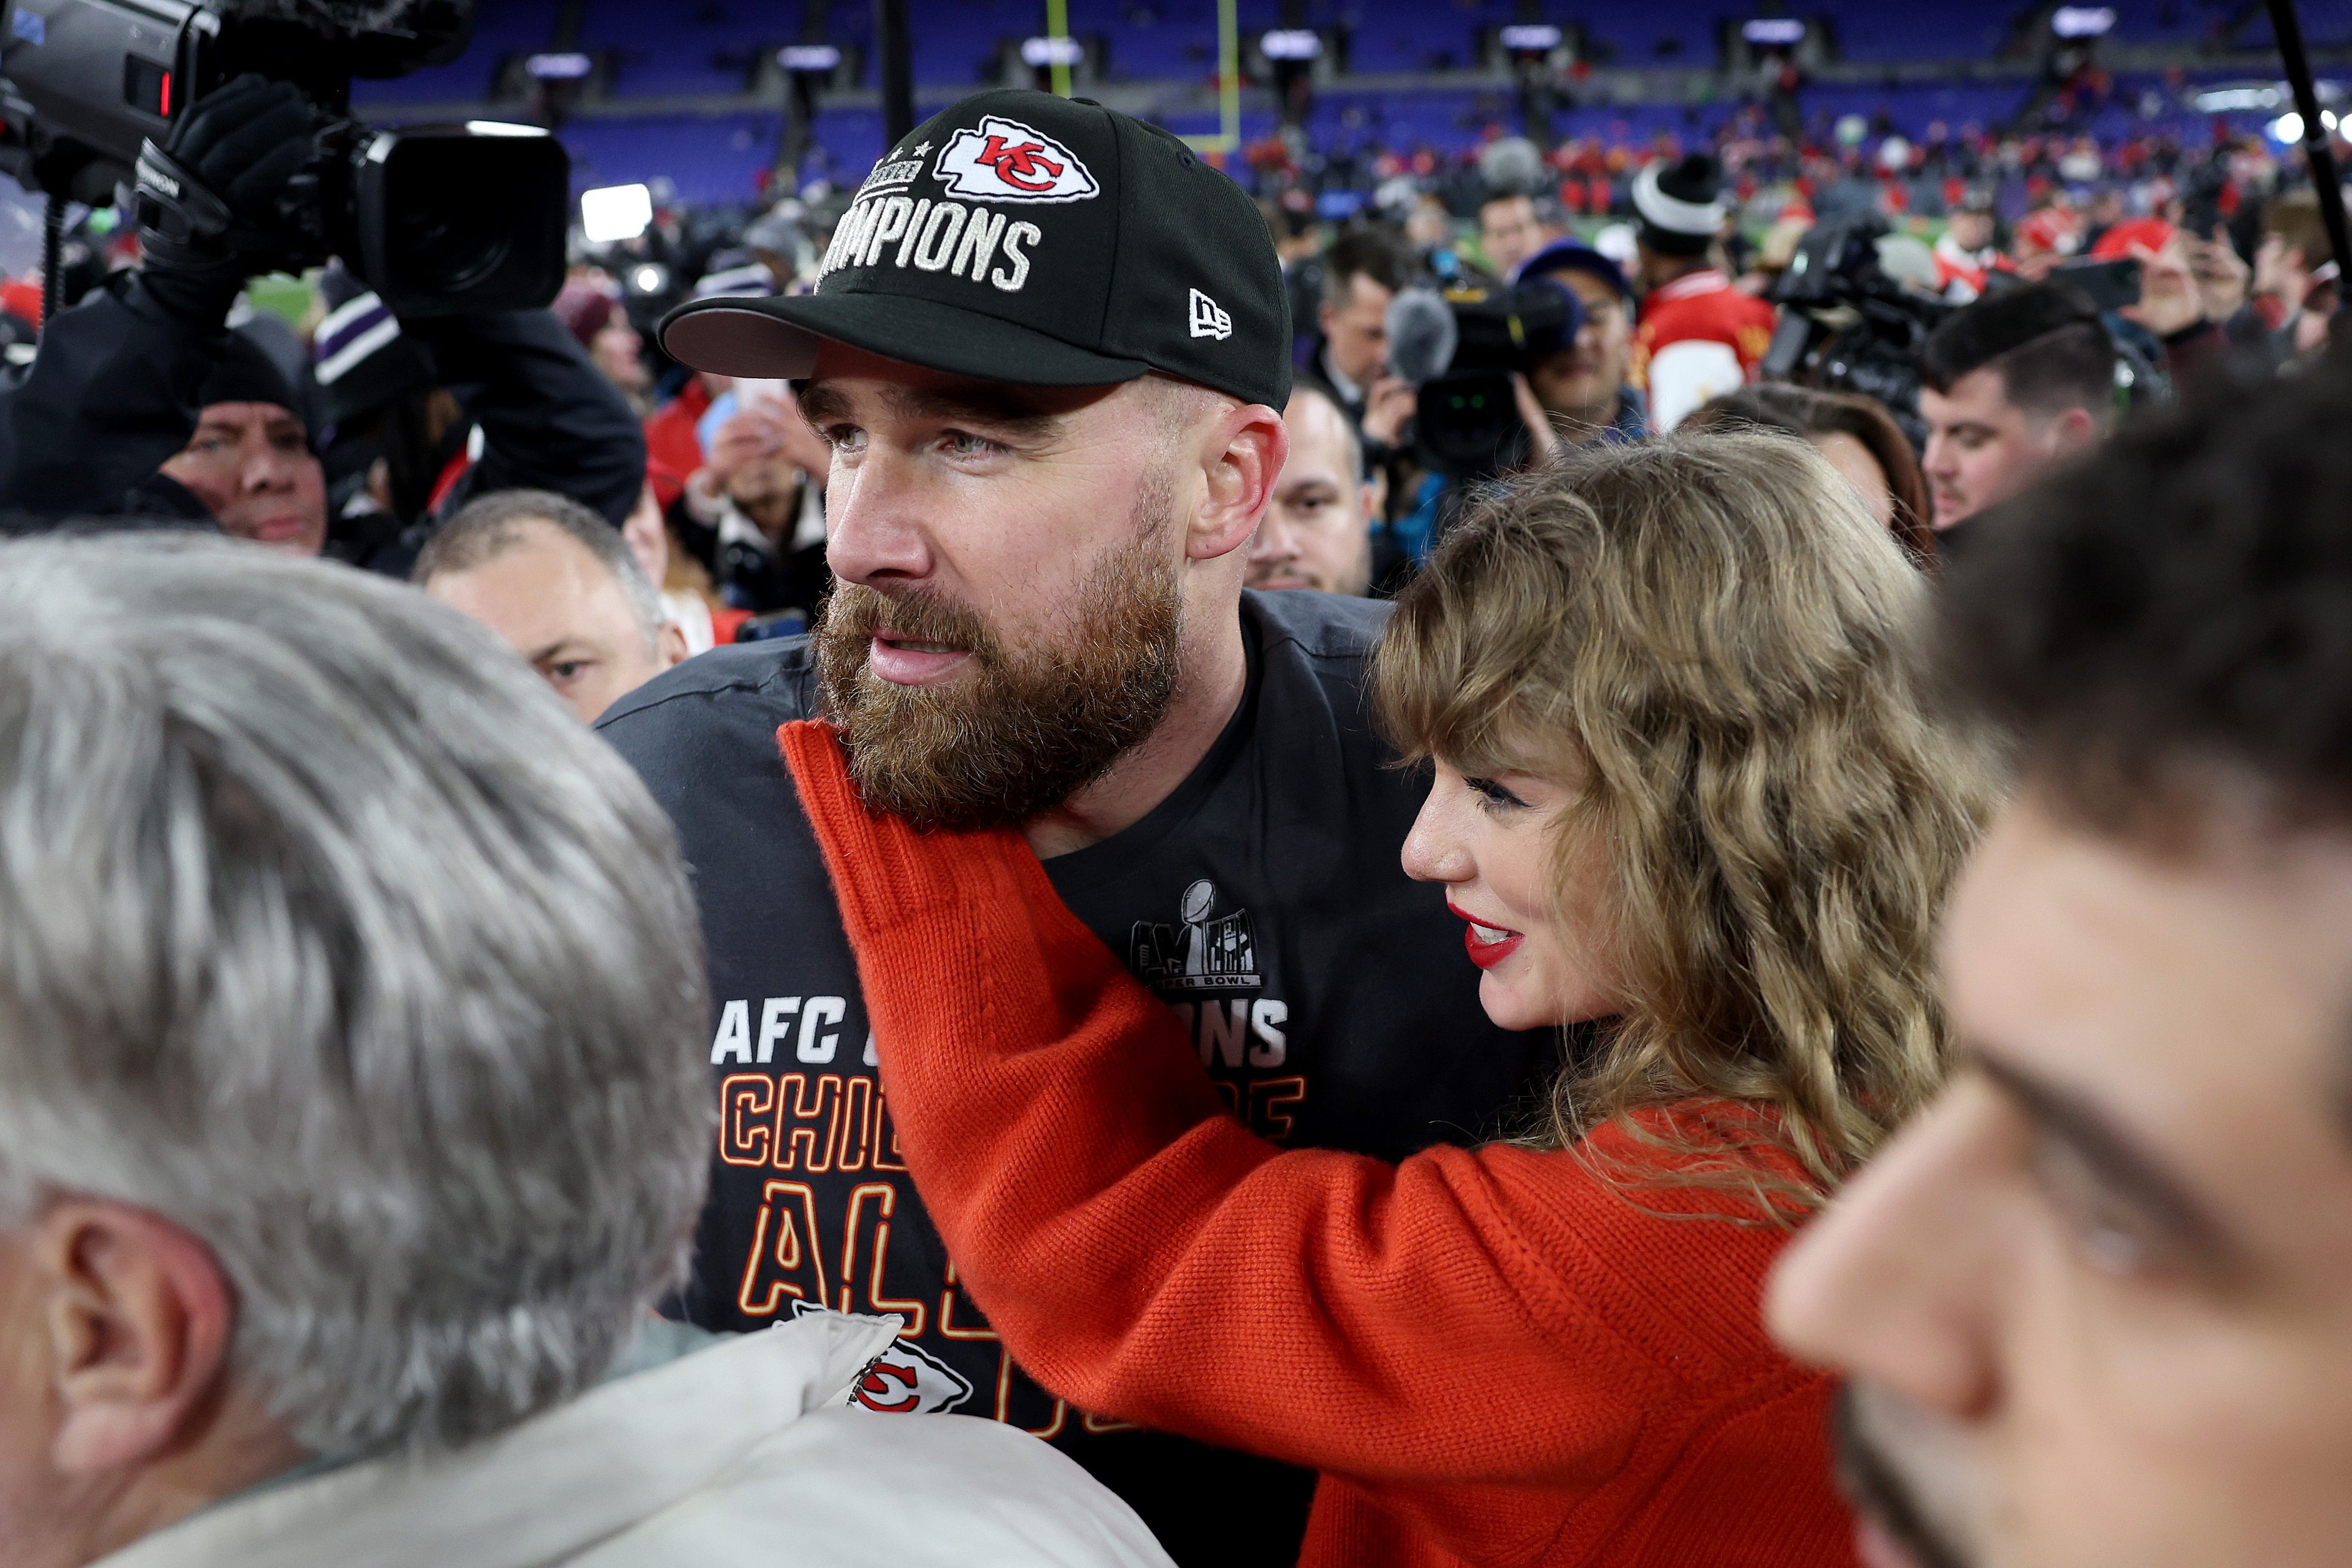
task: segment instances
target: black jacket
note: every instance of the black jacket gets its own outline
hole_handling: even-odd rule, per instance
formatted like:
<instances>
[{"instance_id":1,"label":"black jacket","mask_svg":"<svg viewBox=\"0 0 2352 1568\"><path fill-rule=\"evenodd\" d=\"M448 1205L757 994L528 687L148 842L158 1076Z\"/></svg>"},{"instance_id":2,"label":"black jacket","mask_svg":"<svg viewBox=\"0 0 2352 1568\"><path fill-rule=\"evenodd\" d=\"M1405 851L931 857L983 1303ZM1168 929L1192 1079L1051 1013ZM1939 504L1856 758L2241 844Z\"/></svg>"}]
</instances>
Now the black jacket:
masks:
<instances>
[{"instance_id":1,"label":"black jacket","mask_svg":"<svg viewBox=\"0 0 2352 1568\"><path fill-rule=\"evenodd\" d=\"M134 277L121 275L49 323L35 359L13 385L0 389L0 508L21 516L55 518L121 515L202 519L206 510L190 491L157 470L184 446L196 423L198 390L227 347L227 334L194 331L156 307Z\"/></svg>"},{"instance_id":2,"label":"black jacket","mask_svg":"<svg viewBox=\"0 0 2352 1568\"><path fill-rule=\"evenodd\" d=\"M0 389L0 511L46 517L125 515L203 518L205 510L194 495L157 471L185 444L198 420L197 391L227 347L227 333L194 329L157 308L133 276L119 276L49 324L33 363L14 384ZM633 412L550 311L533 309L403 324L433 357L439 377L485 434L484 455L449 498L451 504L501 488L542 487L575 497L619 526L637 501L646 469L643 432Z\"/></svg>"}]
</instances>

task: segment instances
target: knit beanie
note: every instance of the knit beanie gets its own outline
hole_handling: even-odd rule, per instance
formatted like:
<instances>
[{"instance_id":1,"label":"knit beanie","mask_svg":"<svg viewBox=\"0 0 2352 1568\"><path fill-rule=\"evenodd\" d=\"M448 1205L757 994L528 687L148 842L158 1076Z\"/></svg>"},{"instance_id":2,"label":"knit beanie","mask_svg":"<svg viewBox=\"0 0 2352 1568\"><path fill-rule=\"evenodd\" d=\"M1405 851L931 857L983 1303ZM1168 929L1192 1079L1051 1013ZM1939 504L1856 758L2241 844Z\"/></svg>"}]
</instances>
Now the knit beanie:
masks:
<instances>
[{"instance_id":1,"label":"knit beanie","mask_svg":"<svg viewBox=\"0 0 2352 1568\"><path fill-rule=\"evenodd\" d=\"M196 405L201 409L221 403L238 402L268 403L297 412L299 407L294 389L265 350L243 333L232 330L226 335L226 348L200 385Z\"/></svg>"},{"instance_id":2,"label":"knit beanie","mask_svg":"<svg viewBox=\"0 0 2352 1568\"><path fill-rule=\"evenodd\" d=\"M1639 238L1646 247L1662 255L1702 256L1721 233L1727 214L1720 193L1720 171L1712 157L1694 152L1672 163L1654 162L1643 169L1633 183L1633 200L1640 219Z\"/></svg>"},{"instance_id":3,"label":"knit beanie","mask_svg":"<svg viewBox=\"0 0 2352 1568\"><path fill-rule=\"evenodd\" d=\"M437 385L437 375L426 350L404 335L400 323L376 294L338 266L331 267L320 282L321 298L331 308L314 333L312 374L320 390L321 420L329 427L346 428L398 399Z\"/></svg>"},{"instance_id":4,"label":"knit beanie","mask_svg":"<svg viewBox=\"0 0 2352 1568\"><path fill-rule=\"evenodd\" d=\"M616 307L613 297L591 282L574 281L564 285L551 308L560 321L583 348L591 347L596 336L607 325Z\"/></svg>"}]
</instances>

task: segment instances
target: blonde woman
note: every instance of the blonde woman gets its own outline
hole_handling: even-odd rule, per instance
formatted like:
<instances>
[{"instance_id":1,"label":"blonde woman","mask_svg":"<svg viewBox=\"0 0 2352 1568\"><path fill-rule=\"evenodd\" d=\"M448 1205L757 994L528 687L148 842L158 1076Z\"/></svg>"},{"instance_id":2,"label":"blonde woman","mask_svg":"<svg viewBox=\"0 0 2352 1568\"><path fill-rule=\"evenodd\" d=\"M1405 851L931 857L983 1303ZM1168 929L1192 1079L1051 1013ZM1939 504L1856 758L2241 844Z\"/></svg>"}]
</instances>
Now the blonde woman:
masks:
<instances>
[{"instance_id":1,"label":"blonde woman","mask_svg":"<svg viewBox=\"0 0 2352 1568\"><path fill-rule=\"evenodd\" d=\"M1599 1045L1560 1082L1541 1127L1519 1143L1429 1150L1399 1163L1266 1144L1230 1115L1179 1026L1066 909L1017 833L920 836L863 810L825 728L787 726L783 745L831 866L859 962L901 1146L964 1281L1016 1359L1082 1408L1315 1468L1323 1473L1303 1559L1314 1564L1828 1564L1852 1561L1851 1533L1827 1470L1827 1382L1777 1354L1758 1323L1762 1275L1793 1228L1937 1079L1945 1032L1929 979L1930 925L1985 801L1977 766L1914 706L1901 652L1923 580L1837 473L1799 441L1755 433L1601 448L1530 476L1462 523L1401 600L1381 655L1382 716L1406 755L1433 762L1432 792L1402 854L1460 913L1489 1015L1517 1029L1597 1020Z\"/></svg>"}]
</instances>

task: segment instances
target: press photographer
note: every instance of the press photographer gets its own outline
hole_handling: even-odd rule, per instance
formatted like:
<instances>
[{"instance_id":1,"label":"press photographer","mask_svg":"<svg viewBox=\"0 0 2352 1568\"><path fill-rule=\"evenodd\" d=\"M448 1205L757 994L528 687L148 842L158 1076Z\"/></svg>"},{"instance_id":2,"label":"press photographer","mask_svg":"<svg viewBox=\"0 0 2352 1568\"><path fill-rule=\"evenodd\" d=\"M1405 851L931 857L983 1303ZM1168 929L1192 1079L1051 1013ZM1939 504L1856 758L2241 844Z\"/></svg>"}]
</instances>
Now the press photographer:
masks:
<instances>
[{"instance_id":1,"label":"press photographer","mask_svg":"<svg viewBox=\"0 0 2352 1568\"><path fill-rule=\"evenodd\" d=\"M101 0L18 4L0 60L0 166L58 206L68 198L103 204L122 186L133 191L142 262L51 319L33 364L0 394L0 509L40 517L125 513L200 519L306 554L329 544L325 486L298 390L225 322L249 278L340 258L374 291L385 319L370 349L397 336L480 435L477 453L428 497L434 513L489 489L536 485L574 497L618 524L635 499L645 469L642 434L630 411L544 307L562 280L568 164L553 139L525 128L430 127L398 132L373 131L344 114L352 75L396 75L465 40L470 13L446 0L417 0L388 22L381 8L315 4L233 8L166 5L172 23ZM423 519L401 516L331 551L398 570L408 558L398 531Z\"/></svg>"},{"instance_id":2,"label":"press photographer","mask_svg":"<svg viewBox=\"0 0 2352 1568\"><path fill-rule=\"evenodd\" d=\"M1528 374L1554 356L1574 350L1587 318L1580 294L1549 277L1494 287L1459 283L1442 293L1427 288L1405 289L1391 303L1384 319L1391 370L1417 391L1412 431L1423 465L1458 486L1487 480L1549 452L1556 437L1550 421L1528 386Z\"/></svg>"}]
</instances>

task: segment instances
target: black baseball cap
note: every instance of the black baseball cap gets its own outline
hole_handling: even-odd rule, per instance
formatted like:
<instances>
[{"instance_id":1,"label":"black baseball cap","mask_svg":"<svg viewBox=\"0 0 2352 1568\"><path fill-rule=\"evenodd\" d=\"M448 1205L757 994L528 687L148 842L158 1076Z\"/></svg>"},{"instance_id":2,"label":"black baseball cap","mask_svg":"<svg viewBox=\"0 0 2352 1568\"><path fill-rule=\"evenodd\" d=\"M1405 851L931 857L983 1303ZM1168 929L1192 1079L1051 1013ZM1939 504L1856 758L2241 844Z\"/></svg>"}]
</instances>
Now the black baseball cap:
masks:
<instances>
[{"instance_id":1,"label":"black baseball cap","mask_svg":"<svg viewBox=\"0 0 2352 1568\"><path fill-rule=\"evenodd\" d=\"M955 374L1020 384L1080 385L1124 382L1153 370L1279 410L1292 383L1287 296L1265 220L1248 194L1168 132L1089 101L1019 89L975 94L925 121L877 162L836 226L814 294L769 298L722 298L689 302L668 314L657 330L664 351L692 368L737 376L798 379L810 373L822 339Z\"/></svg>"}]
</instances>

